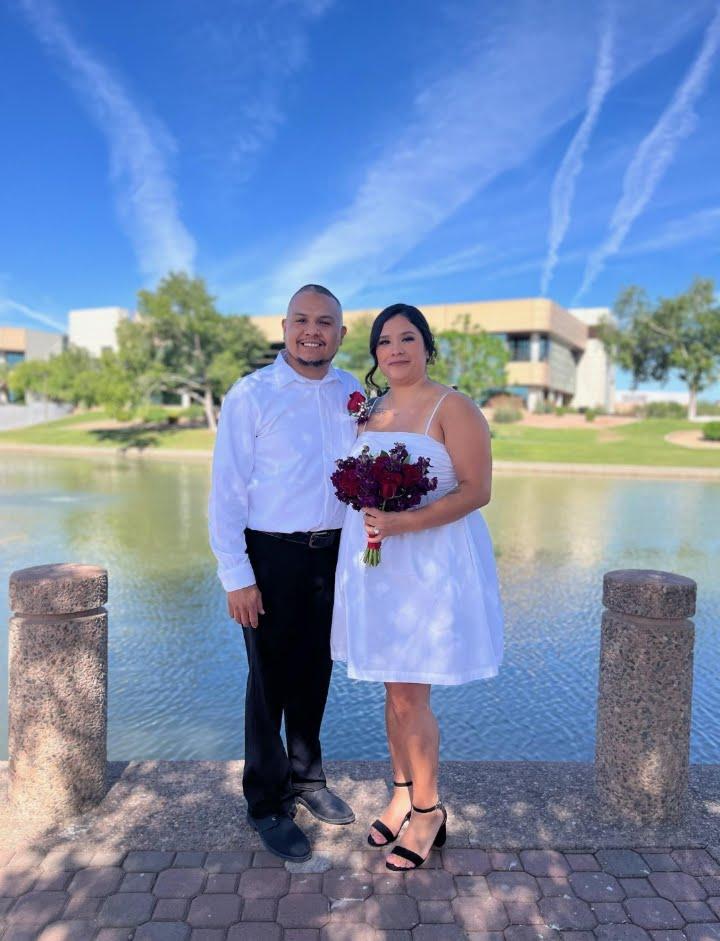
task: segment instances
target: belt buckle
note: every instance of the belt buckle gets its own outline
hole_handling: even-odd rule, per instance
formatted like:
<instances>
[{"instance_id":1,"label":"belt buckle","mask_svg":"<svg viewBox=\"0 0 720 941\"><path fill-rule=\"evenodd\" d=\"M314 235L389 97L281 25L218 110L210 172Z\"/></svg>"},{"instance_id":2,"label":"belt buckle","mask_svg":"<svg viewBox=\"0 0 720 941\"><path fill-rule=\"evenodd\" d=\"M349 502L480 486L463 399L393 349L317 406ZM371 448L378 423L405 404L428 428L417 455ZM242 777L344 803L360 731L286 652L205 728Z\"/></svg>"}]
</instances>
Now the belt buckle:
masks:
<instances>
[{"instance_id":1,"label":"belt buckle","mask_svg":"<svg viewBox=\"0 0 720 941\"><path fill-rule=\"evenodd\" d=\"M309 545L310 548L321 548L327 545L329 535L330 535L328 531L318 531L310 534ZM315 541L316 537L319 537L319 542Z\"/></svg>"}]
</instances>

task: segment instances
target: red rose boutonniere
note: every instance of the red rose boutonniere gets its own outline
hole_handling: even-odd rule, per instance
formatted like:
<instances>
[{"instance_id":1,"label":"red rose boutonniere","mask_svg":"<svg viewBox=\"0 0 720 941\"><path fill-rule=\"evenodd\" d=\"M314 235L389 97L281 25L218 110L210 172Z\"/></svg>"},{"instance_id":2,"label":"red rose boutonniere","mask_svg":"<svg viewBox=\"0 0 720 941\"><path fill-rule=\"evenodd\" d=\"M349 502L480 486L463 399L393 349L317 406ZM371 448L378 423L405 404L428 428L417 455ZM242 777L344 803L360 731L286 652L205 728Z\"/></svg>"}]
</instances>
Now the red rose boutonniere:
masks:
<instances>
[{"instance_id":1,"label":"red rose boutonniere","mask_svg":"<svg viewBox=\"0 0 720 941\"><path fill-rule=\"evenodd\" d=\"M356 420L358 424L364 424L368 419L371 406L371 402L361 392L357 391L350 394L347 404L348 413Z\"/></svg>"}]
</instances>

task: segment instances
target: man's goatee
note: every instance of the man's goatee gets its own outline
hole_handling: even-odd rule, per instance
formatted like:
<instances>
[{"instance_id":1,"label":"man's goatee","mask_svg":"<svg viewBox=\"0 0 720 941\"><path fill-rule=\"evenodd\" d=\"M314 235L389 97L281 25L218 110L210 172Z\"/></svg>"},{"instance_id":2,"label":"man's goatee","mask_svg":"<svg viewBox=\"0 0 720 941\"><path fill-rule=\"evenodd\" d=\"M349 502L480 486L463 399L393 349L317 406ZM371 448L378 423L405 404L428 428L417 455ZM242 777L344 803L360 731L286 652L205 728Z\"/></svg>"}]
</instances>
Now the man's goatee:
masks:
<instances>
[{"instance_id":1,"label":"man's goatee","mask_svg":"<svg viewBox=\"0 0 720 941\"><path fill-rule=\"evenodd\" d=\"M332 360L328 359L308 360L296 357L297 362L304 366L316 368L330 363Z\"/></svg>"}]
</instances>

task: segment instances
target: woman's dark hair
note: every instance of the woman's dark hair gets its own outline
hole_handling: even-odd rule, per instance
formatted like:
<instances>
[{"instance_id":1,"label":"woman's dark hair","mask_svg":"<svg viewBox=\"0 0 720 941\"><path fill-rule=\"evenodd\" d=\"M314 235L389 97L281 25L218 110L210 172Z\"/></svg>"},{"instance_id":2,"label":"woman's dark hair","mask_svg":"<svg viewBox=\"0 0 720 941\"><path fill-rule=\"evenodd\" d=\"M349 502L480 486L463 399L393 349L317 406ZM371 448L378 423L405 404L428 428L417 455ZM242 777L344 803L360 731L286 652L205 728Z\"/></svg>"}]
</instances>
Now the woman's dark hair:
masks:
<instances>
[{"instance_id":1,"label":"woman's dark hair","mask_svg":"<svg viewBox=\"0 0 720 941\"><path fill-rule=\"evenodd\" d=\"M385 390L375 382L374 375L378 367L378 361L376 352L379 340L385 325L389 320L397 316L403 316L420 332L425 347L428 363L434 363L437 351L434 337L427 320L420 310L413 306L401 303L396 303L385 308L378 314L371 327L369 347L374 364L366 375L365 380L366 387L374 389L378 394L382 394Z\"/></svg>"}]
</instances>

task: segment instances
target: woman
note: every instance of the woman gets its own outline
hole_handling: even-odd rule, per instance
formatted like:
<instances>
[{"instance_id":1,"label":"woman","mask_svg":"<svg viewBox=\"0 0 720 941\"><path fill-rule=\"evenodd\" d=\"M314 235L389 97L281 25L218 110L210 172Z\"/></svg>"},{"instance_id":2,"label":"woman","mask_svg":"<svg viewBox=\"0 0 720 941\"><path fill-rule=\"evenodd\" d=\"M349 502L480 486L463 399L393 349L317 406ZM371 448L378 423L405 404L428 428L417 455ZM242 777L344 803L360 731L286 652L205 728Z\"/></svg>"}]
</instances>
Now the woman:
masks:
<instances>
[{"instance_id":1,"label":"woman","mask_svg":"<svg viewBox=\"0 0 720 941\"><path fill-rule=\"evenodd\" d=\"M491 490L491 456L489 426L471 399L428 378L427 369L437 351L426 319L416 307L397 303L383 310L373 323L369 345L374 364L366 378L369 387L382 391L373 378L378 367L387 380L388 390L376 399L351 454L357 454L366 443L374 454L401 441L407 446L411 462L422 456L431 459L430 473L439 483L418 508L395 513L366 508L361 514L349 508L343 528L336 581L331 643L333 659L347 661L349 677L386 683L386 725L395 788L390 803L371 828L368 840L373 847L394 843L406 821L410 822L385 864L396 871L420 867L433 847L445 842L447 815L437 791L439 730L430 706L431 685L454 685L496 675L503 655L502 614L491 542L484 520L476 510L489 502ZM382 543L382 560L376 568L364 565L361 558L368 537Z\"/></svg>"}]
</instances>

